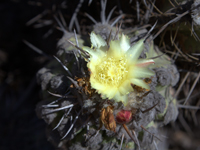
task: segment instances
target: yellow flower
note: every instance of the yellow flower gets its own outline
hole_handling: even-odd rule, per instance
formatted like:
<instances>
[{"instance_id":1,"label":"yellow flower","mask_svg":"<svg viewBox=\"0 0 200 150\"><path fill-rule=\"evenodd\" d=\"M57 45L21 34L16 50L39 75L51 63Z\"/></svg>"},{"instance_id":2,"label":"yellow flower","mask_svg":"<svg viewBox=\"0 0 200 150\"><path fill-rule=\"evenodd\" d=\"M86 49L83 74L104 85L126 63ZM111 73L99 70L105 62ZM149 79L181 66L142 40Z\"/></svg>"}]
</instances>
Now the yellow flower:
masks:
<instances>
[{"instance_id":1,"label":"yellow flower","mask_svg":"<svg viewBox=\"0 0 200 150\"><path fill-rule=\"evenodd\" d=\"M92 44L92 48L86 47L82 48L89 53L90 57L89 61L87 65L91 73L90 77L90 81L92 88L96 89L99 94L101 94L103 99L107 98L109 99L113 99L118 102L120 101L127 105L128 101L128 93L132 91L131 83L149 90L149 85L143 81L143 78L148 78L154 75L154 72L153 72L147 68L148 65L154 63L154 61L150 59L139 59L139 57L144 48L144 40L142 39L136 43L131 47L128 37L122 34L119 40L111 40L108 46L106 42L100 35L96 35L93 31L90 36L91 42Z\"/></svg>"}]
</instances>

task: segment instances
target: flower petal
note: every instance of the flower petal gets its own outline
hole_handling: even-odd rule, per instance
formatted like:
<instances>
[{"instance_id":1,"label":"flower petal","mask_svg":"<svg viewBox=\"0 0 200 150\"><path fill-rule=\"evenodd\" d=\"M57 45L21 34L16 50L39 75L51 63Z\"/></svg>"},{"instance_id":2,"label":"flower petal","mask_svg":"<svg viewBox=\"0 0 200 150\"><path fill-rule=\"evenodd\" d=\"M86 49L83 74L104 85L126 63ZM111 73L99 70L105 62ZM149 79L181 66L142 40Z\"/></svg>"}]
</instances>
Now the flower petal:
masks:
<instances>
[{"instance_id":1,"label":"flower petal","mask_svg":"<svg viewBox=\"0 0 200 150\"><path fill-rule=\"evenodd\" d=\"M147 68L143 68L137 67L133 66L135 67L130 67L129 70L128 77L131 78L147 78L153 76L155 73Z\"/></svg>"},{"instance_id":2,"label":"flower petal","mask_svg":"<svg viewBox=\"0 0 200 150\"><path fill-rule=\"evenodd\" d=\"M115 100L118 102L122 102L124 105L125 107L128 103L128 95L122 95L118 92L120 91L118 91L113 98Z\"/></svg>"},{"instance_id":3,"label":"flower petal","mask_svg":"<svg viewBox=\"0 0 200 150\"><path fill-rule=\"evenodd\" d=\"M146 89L150 89L149 85L146 83L141 79L131 79L132 83L136 85Z\"/></svg>"},{"instance_id":4,"label":"flower petal","mask_svg":"<svg viewBox=\"0 0 200 150\"><path fill-rule=\"evenodd\" d=\"M130 59L134 61L139 58L140 55L144 48L144 39L139 40L137 43L136 43L130 48L129 49L126 53L126 54Z\"/></svg>"},{"instance_id":5,"label":"flower petal","mask_svg":"<svg viewBox=\"0 0 200 150\"><path fill-rule=\"evenodd\" d=\"M120 94L124 95L129 93L129 92L133 91L130 80L127 80L125 81L120 85L119 90Z\"/></svg>"},{"instance_id":6,"label":"flower petal","mask_svg":"<svg viewBox=\"0 0 200 150\"><path fill-rule=\"evenodd\" d=\"M115 41L111 40L109 44L110 46L110 47L107 53L109 57L120 58L122 56L123 52L123 51L120 46L120 44L118 40Z\"/></svg>"},{"instance_id":7,"label":"flower petal","mask_svg":"<svg viewBox=\"0 0 200 150\"><path fill-rule=\"evenodd\" d=\"M106 41L99 35L96 35L93 31L90 35L90 39L92 44L92 47L99 48L102 46L103 46L107 45Z\"/></svg>"},{"instance_id":8,"label":"flower petal","mask_svg":"<svg viewBox=\"0 0 200 150\"><path fill-rule=\"evenodd\" d=\"M111 99L115 96L117 92L117 88L114 88L110 87L106 90L104 90L104 92L109 99Z\"/></svg>"},{"instance_id":9,"label":"flower petal","mask_svg":"<svg viewBox=\"0 0 200 150\"><path fill-rule=\"evenodd\" d=\"M115 95L117 91L117 88L108 86L109 85L102 84L95 80L95 79L92 75L90 79L90 80L92 88L97 89L99 94L102 94L102 98L104 99L107 98L112 99Z\"/></svg>"},{"instance_id":10,"label":"flower petal","mask_svg":"<svg viewBox=\"0 0 200 150\"><path fill-rule=\"evenodd\" d=\"M146 67L152 64L156 64L155 63L153 59L139 59L137 62L136 66L139 67Z\"/></svg>"},{"instance_id":11,"label":"flower petal","mask_svg":"<svg viewBox=\"0 0 200 150\"><path fill-rule=\"evenodd\" d=\"M83 46L82 49L89 53L91 56L91 58L98 59L99 59L105 56L107 54L103 51L99 50L94 50L86 46Z\"/></svg>"},{"instance_id":12,"label":"flower petal","mask_svg":"<svg viewBox=\"0 0 200 150\"><path fill-rule=\"evenodd\" d=\"M130 47L130 39L129 41L128 37L126 37L123 33L120 40L120 46L122 50L126 52Z\"/></svg>"}]
</instances>

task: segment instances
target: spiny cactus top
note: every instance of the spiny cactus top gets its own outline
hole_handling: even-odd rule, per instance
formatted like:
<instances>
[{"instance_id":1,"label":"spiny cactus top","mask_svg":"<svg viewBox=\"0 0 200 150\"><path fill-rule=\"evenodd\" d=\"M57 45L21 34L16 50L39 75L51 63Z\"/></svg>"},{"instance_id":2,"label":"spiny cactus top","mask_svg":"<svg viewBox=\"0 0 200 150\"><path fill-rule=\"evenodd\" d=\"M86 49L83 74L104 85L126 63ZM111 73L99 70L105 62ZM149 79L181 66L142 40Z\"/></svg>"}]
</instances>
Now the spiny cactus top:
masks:
<instances>
[{"instance_id":1,"label":"spiny cactus top","mask_svg":"<svg viewBox=\"0 0 200 150\"><path fill-rule=\"evenodd\" d=\"M148 84L143 81L143 78L148 78L154 75L154 73L146 67L155 62L151 59L139 59L140 54L144 49L144 39L140 40L131 47L130 45L130 41L128 37L122 34L118 39L111 40L110 42L106 42L100 35L96 35L93 31L90 36L92 46L91 48L87 47L83 47L83 50L87 51L90 55L89 61L87 65L91 73L90 77L90 81L92 88L96 89L98 93L102 95L102 99L103 98L113 99L118 102L121 101L126 106L128 103L127 94L133 90L131 84L139 86L146 89L150 89L149 88Z\"/></svg>"}]
</instances>

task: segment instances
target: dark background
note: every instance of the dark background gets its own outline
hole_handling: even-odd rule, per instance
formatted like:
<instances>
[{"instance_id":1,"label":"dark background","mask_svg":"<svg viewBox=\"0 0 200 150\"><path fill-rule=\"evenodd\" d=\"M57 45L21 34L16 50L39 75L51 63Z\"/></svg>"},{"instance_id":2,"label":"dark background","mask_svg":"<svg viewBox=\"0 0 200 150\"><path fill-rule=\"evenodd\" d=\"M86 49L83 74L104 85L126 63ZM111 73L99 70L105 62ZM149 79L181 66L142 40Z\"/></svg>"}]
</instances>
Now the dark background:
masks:
<instances>
[{"instance_id":1,"label":"dark background","mask_svg":"<svg viewBox=\"0 0 200 150\"><path fill-rule=\"evenodd\" d=\"M56 37L61 36L60 32L58 35L54 34L47 38L43 38L43 35L48 31L49 27L47 27L36 29L31 26L26 26L26 22L27 22L34 17L50 6L51 2L42 6L30 5L27 0L21 1L13 1L5 0L4 2L0 2L0 69L0 138L0 150L35 150L33 149L41 150L49 150L53 149L52 145L47 140L45 133L45 128L46 126L43 120L38 119L35 112L36 105L40 100L40 87L36 81L36 73L48 60L31 49L21 41L24 39L40 48L50 55L54 54L56 50Z\"/></svg>"}]
</instances>

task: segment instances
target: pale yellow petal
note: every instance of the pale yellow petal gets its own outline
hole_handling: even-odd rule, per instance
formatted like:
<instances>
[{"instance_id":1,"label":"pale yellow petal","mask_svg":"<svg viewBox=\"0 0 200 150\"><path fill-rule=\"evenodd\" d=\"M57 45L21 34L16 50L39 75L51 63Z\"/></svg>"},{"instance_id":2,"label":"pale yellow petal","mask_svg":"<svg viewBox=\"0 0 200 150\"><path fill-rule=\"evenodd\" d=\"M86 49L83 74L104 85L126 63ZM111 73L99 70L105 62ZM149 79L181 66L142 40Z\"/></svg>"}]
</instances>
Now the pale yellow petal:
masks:
<instances>
[{"instance_id":1,"label":"pale yellow petal","mask_svg":"<svg viewBox=\"0 0 200 150\"><path fill-rule=\"evenodd\" d=\"M121 49L125 52L130 48L130 41L127 36L126 37L123 33L120 39L120 45Z\"/></svg>"},{"instance_id":2,"label":"pale yellow petal","mask_svg":"<svg viewBox=\"0 0 200 150\"><path fill-rule=\"evenodd\" d=\"M82 49L89 53L92 59L92 57L95 59L100 59L106 55L106 53L105 52L100 50L101 49L94 50L86 46L83 46Z\"/></svg>"},{"instance_id":3,"label":"pale yellow petal","mask_svg":"<svg viewBox=\"0 0 200 150\"><path fill-rule=\"evenodd\" d=\"M95 80L95 79L92 75L90 79L90 80L92 88L96 89L99 94L102 94L102 97L106 97L110 99L112 99L115 95L117 91L117 88L109 86L109 85L102 84Z\"/></svg>"},{"instance_id":4,"label":"pale yellow petal","mask_svg":"<svg viewBox=\"0 0 200 150\"><path fill-rule=\"evenodd\" d=\"M138 59L144 48L144 39L142 39L140 40L133 45L126 53L127 57L129 57L129 59L133 60L133 61Z\"/></svg>"},{"instance_id":5,"label":"pale yellow petal","mask_svg":"<svg viewBox=\"0 0 200 150\"><path fill-rule=\"evenodd\" d=\"M122 102L124 105L125 107L127 105L128 101L128 95L122 95L118 92L117 92L114 98L112 99L114 99L118 102Z\"/></svg>"},{"instance_id":6,"label":"pale yellow petal","mask_svg":"<svg viewBox=\"0 0 200 150\"><path fill-rule=\"evenodd\" d=\"M137 67L147 67L147 66L155 64L154 60L152 59L139 59L136 64Z\"/></svg>"},{"instance_id":7,"label":"pale yellow petal","mask_svg":"<svg viewBox=\"0 0 200 150\"><path fill-rule=\"evenodd\" d=\"M154 75L155 73L147 68L143 68L134 66L135 67L131 67L129 68L128 77L131 78L148 78Z\"/></svg>"},{"instance_id":8,"label":"pale yellow petal","mask_svg":"<svg viewBox=\"0 0 200 150\"><path fill-rule=\"evenodd\" d=\"M131 82L136 85L146 89L150 89L149 85L146 83L141 79L131 79Z\"/></svg>"},{"instance_id":9,"label":"pale yellow petal","mask_svg":"<svg viewBox=\"0 0 200 150\"><path fill-rule=\"evenodd\" d=\"M95 80L95 79L93 75L91 75L90 80L92 88L96 89L98 93L100 93L108 89L108 87L103 84L102 84Z\"/></svg>"},{"instance_id":10,"label":"pale yellow petal","mask_svg":"<svg viewBox=\"0 0 200 150\"><path fill-rule=\"evenodd\" d=\"M96 35L93 31L90 35L90 39L92 44L92 48L94 46L96 48L101 48L99 47L103 46L107 45L106 41L99 35Z\"/></svg>"},{"instance_id":11,"label":"pale yellow petal","mask_svg":"<svg viewBox=\"0 0 200 150\"><path fill-rule=\"evenodd\" d=\"M122 49L121 48L120 43L117 39L116 41L111 40L110 45L110 47L107 53L108 55L108 56L116 58L119 58L124 54Z\"/></svg>"},{"instance_id":12,"label":"pale yellow petal","mask_svg":"<svg viewBox=\"0 0 200 150\"><path fill-rule=\"evenodd\" d=\"M91 63L91 61L88 63L87 66L91 72L92 74L96 74L96 68L95 70L96 67L99 63L99 59L95 59L97 60L94 59L94 60L96 60ZM90 59L92 60L93 60L93 59Z\"/></svg>"},{"instance_id":13,"label":"pale yellow petal","mask_svg":"<svg viewBox=\"0 0 200 150\"><path fill-rule=\"evenodd\" d=\"M116 94L118 90L117 88L109 87L107 88L109 89L104 90L105 95L110 99L112 99Z\"/></svg>"},{"instance_id":14,"label":"pale yellow petal","mask_svg":"<svg viewBox=\"0 0 200 150\"><path fill-rule=\"evenodd\" d=\"M133 91L133 88L131 86L131 81L129 80L124 81L122 84L121 84L119 88L119 92L123 95L127 94L132 91Z\"/></svg>"}]
</instances>

